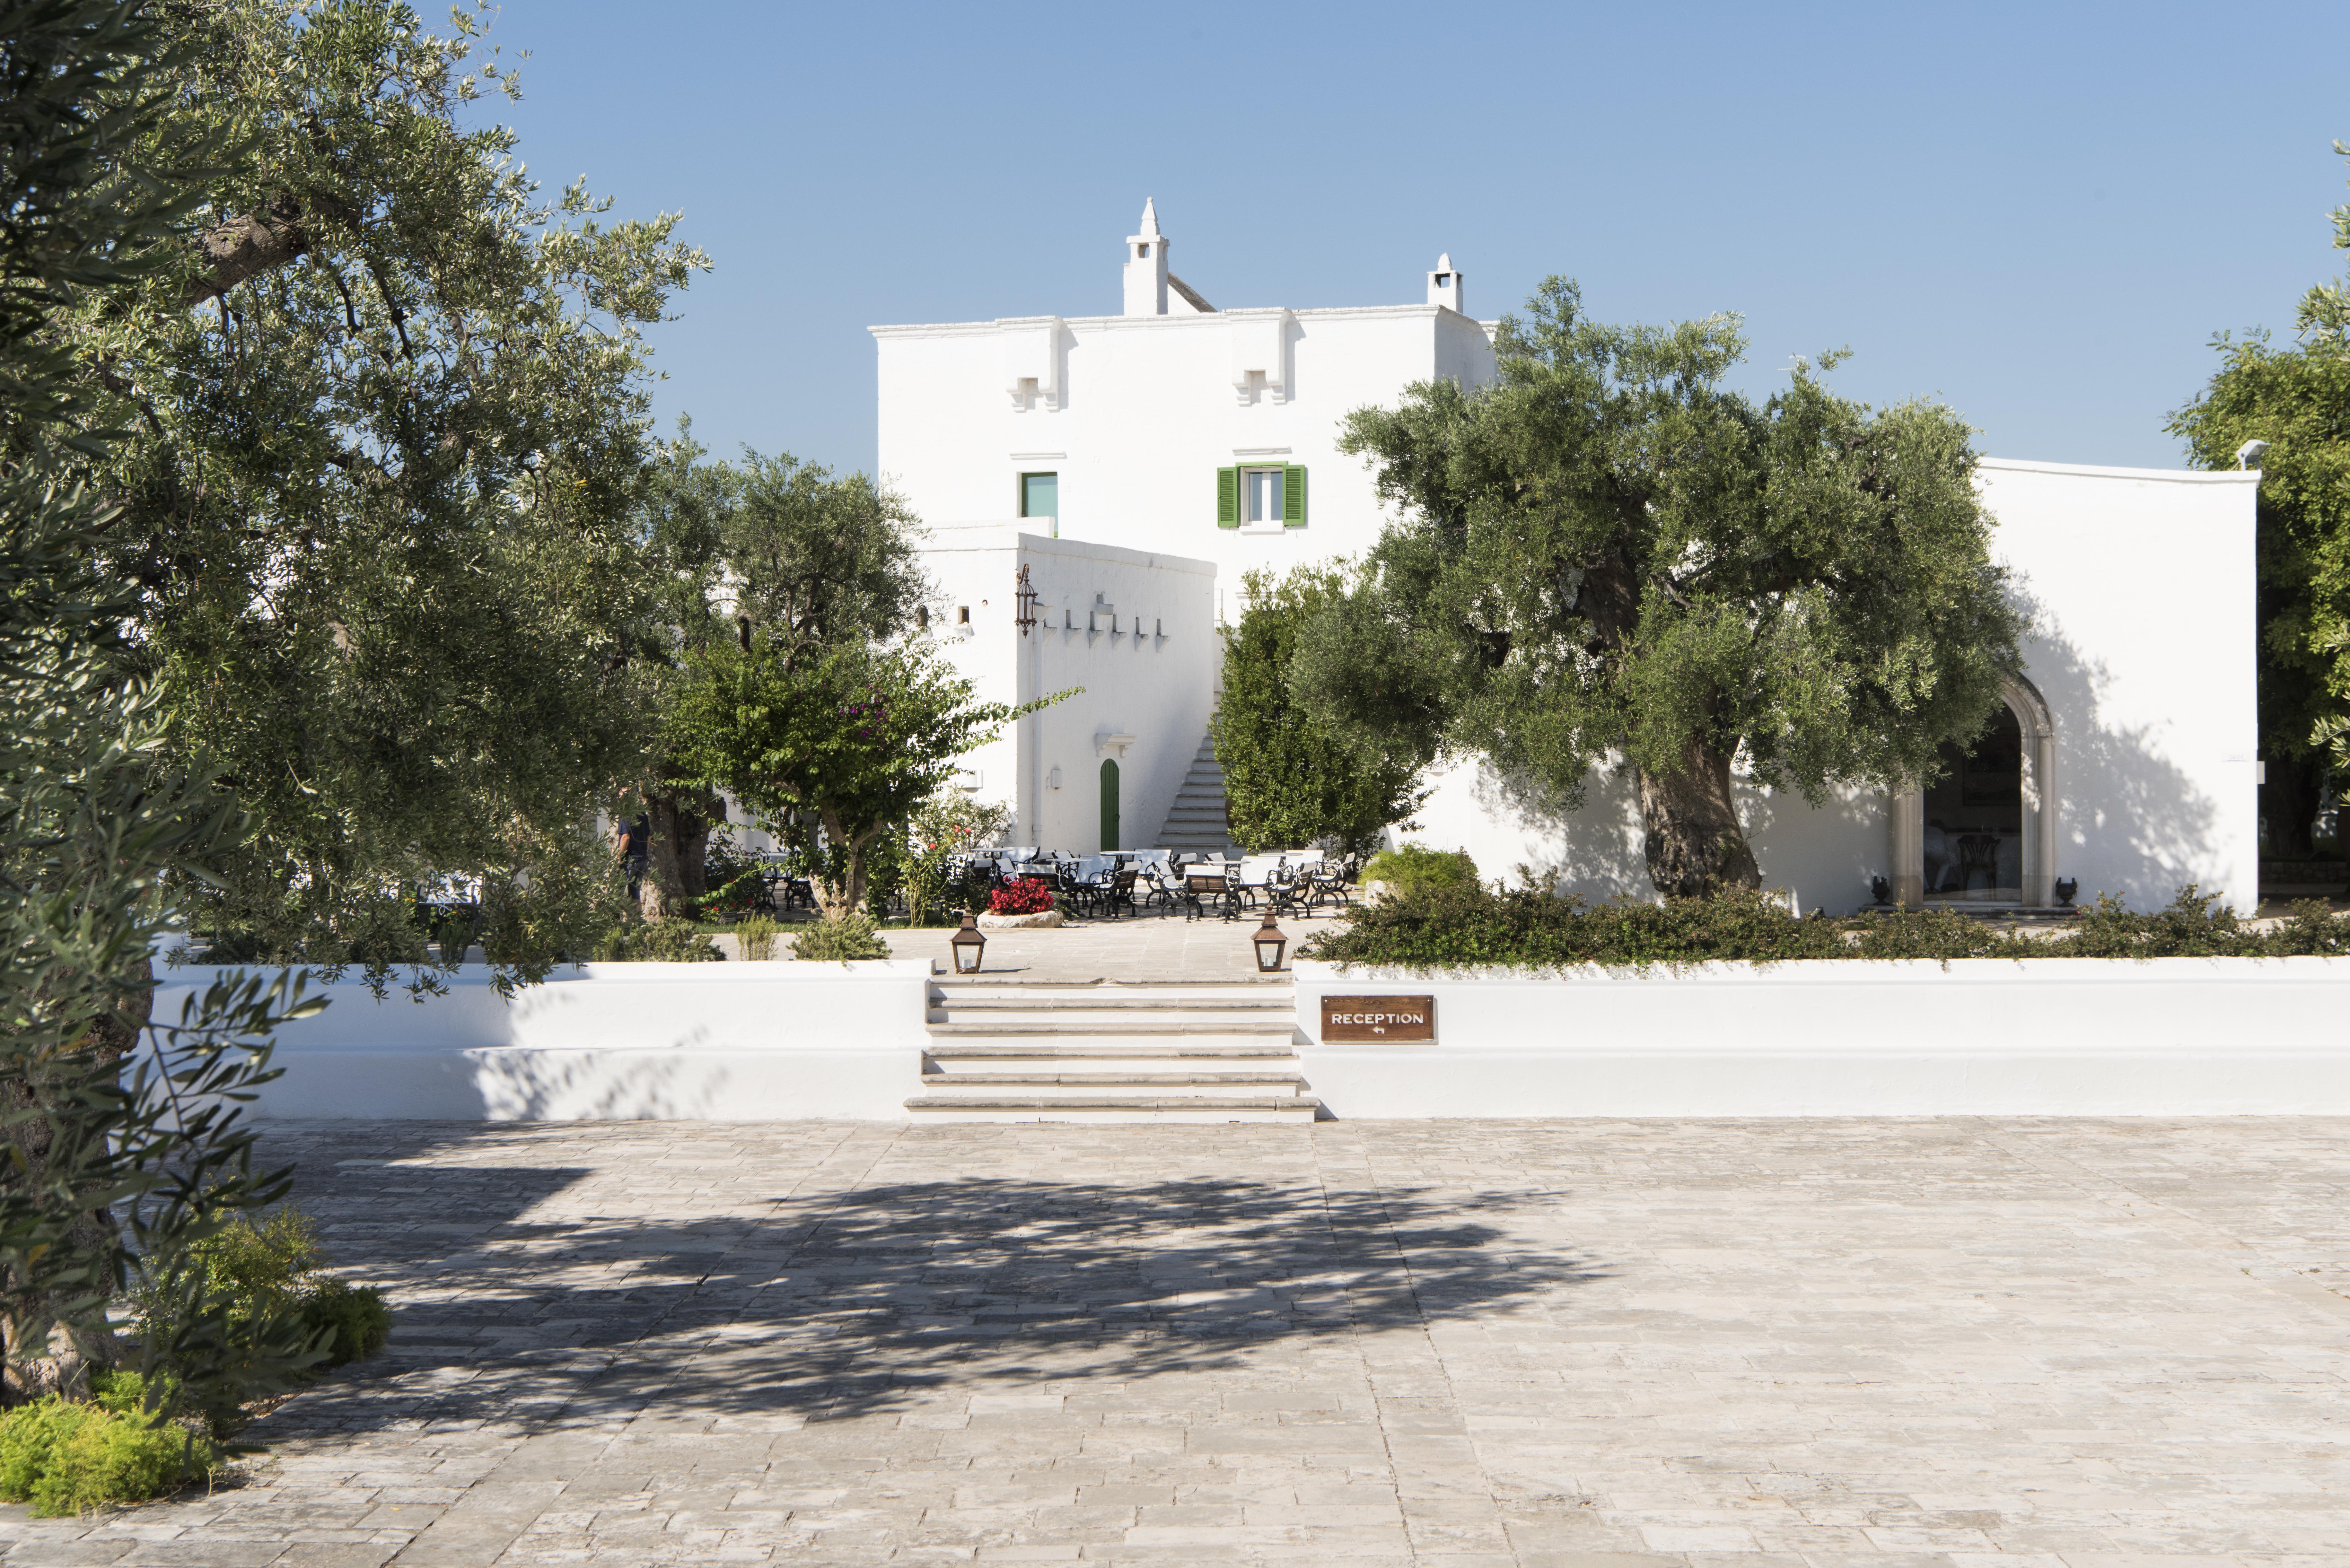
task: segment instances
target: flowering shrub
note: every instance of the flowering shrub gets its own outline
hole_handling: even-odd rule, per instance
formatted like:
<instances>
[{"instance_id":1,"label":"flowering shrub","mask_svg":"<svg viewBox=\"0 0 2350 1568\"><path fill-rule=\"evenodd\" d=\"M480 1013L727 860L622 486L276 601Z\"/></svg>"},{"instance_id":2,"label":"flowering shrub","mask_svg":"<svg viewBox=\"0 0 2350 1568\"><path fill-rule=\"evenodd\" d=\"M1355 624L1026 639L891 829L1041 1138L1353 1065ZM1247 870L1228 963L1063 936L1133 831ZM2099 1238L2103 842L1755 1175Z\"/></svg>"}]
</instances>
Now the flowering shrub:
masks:
<instances>
[{"instance_id":1,"label":"flowering shrub","mask_svg":"<svg viewBox=\"0 0 2350 1568\"><path fill-rule=\"evenodd\" d=\"M992 890L989 899L989 913L1017 915L1046 912L1054 909L1054 898L1049 886L1044 879L1034 877L1024 877Z\"/></svg>"}]
</instances>

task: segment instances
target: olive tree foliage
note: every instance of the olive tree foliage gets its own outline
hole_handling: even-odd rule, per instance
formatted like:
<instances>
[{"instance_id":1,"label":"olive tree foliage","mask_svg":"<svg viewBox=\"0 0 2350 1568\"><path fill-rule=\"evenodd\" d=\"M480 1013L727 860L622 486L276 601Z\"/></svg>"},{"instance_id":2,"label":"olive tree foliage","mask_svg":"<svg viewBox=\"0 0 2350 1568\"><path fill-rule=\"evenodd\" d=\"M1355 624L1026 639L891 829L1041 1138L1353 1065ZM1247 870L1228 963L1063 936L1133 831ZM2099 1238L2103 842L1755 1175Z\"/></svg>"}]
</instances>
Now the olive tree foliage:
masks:
<instances>
[{"instance_id":1,"label":"olive tree foliage","mask_svg":"<svg viewBox=\"0 0 2350 1568\"><path fill-rule=\"evenodd\" d=\"M2184 441L2192 462L2210 469L2232 468L2246 440L2266 440L2256 511L2257 679L2262 808L2272 853L2305 857L2330 772L2350 768L2350 287L2332 282L2310 289L2298 309L2298 344L2276 347L2263 331L2213 338L2221 363L2199 395L2172 416L2168 429ZM2336 247L2350 250L2350 204L2334 212Z\"/></svg>"},{"instance_id":2,"label":"olive tree foliage","mask_svg":"<svg viewBox=\"0 0 2350 1568\"><path fill-rule=\"evenodd\" d=\"M1411 386L1397 408L1356 410L1341 445L1372 463L1380 496L1402 509L1369 557L1362 585L1302 634L1294 679L1303 700L1329 723L1359 728L1402 759L1473 755L1555 810L1579 805L1590 773L1617 753L1634 772L1650 879L1664 895L1696 895L1761 880L1732 790L1735 772L1819 803L1838 787L1893 788L1931 776L1938 744L1979 732L2017 654L2022 620L1988 552L1990 523L1976 497L1967 426L1947 408L1920 401L1877 410L1831 394L1810 365L1797 364L1787 389L1759 404L1722 384L1746 347L1734 316L1659 327L1607 326L1586 317L1575 284L1555 276L1499 331L1496 383L1470 392L1446 381Z\"/></svg>"},{"instance_id":3,"label":"olive tree foliage","mask_svg":"<svg viewBox=\"0 0 2350 1568\"><path fill-rule=\"evenodd\" d=\"M1217 761L1222 770L1230 826L1235 838L1252 852L1336 840L1351 854L1373 850L1386 826L1405 822L1424 797L1409 754L1360 744L1357 736L1326 722L1300 704L1292 690L1292 667L1303 628L1346 597L1348 579L1342 565L1302 565L1278 579L1263 569L1243 574L1244 606L1236 623L1223 628L1223 691L1211 725Z\"/></svg>"},{"instance_id":4,"label":"olive tree foliage","mask_svg":"<svg viewBox=\"0 0 2350 1568\"><path fill-rule=\"evenodd\" d=\"M257 1172L239 1106L266 1079L269 1031L303 1012L299 982L233 976L210 985L165 1026L151 1026L152 948L187 894L241 837L234 805L172 760L161 694L121 633L136 591L104 569L102 544L120 517L84 483L84 468L107 454L112 432L89 425L71 357L51 328L59 312L151 283L193 201L171 176L174 167L226 156L217 142L169 130L166 38L140 7L90 0L0 0L0 1405L57 1393L86 1397L91 1369L135 1358L109 1332L106 1310L137 1262L168 1296L175 1326L136 1348L150 1390L206 1409L265 1391L316 1358L286 1324L234 1345L228 1307L183 1261L231 1215L283 1195L286 1174Z\"/></svg>"},{"instance_id":5,"label":"olive tree foliage","mask_svg":"<svg viewBox=\"0 0 2350 1568\"><path fill-rule=\"evenodd\" d=\"M641 805L652 832L639 905L647 919L662 919L704 890L703 857L712 829L724 818L715 776L702 763L702 741L681 732L681 709L700 701L716 667L705 658L714 648L759 649L783 680L837 649L868 646L912 630L930 587L920 566L920 526L903 499L860 472L838 477L824 467L745 449L738 463L710 461L682 422L676 440L664 444L645 490L641 524L648 581L657 594L661 637L643 647L634 663L639 702L657 719L657 742L640 782L621 802L621 810ZM772 825L783 837L806 839L805 826L787 807Z\"/></svg>"},{"instance_id":6,"label":"olive tree foliage","mask_svg":"<svg viewBox=\"0 0 2350 1568\"><path fill-rule=\"evenodd\" d=\"M199 203L173 224L172 263L131 290L78 299L61 330L94 401L90 421L128 430L94 476L120 507L104 536L107 563L135 585L134 643L163 691L175 753L212 759L253 814L253 831L204 894L201 920L230 952L384 970L426 956L411 899L446 878L479 886L485 946L505 979L534 976L605 926L611 856L591 836L594 805L639 768L646 727L621 679L629 641L651 637L634 524L650 441L643 332L705 258L672 240L676 216L610 223L581 184L547 198L515 161L513 131L473 121L484 93L518 90L463 10L438 35L397 0L216 0L166 8L170 110L157 134L214 135L248 156L202 184Z\"/></svg>"}]
</instances>

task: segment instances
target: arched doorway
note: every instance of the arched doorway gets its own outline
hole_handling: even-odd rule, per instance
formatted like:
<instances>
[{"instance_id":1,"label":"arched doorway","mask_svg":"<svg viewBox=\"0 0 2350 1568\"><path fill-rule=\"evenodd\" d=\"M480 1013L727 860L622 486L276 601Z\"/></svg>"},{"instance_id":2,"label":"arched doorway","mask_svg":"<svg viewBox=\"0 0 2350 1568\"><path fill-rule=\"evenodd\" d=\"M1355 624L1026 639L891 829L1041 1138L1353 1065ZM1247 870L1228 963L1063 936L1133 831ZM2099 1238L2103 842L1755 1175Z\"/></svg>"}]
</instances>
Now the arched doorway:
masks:
<instances>
[{"instance_id":1,"label":"arched doorway","mask_svg":"<svg viewBox=\"0 0 2350 1568\"><path fill-rule=\"evenodd\" d=\"M1893 898L1904 906L1984 904L2044 907L2054 902L2058 806L2054 784L2054 735L2046 703L2029 681L2013 675L2004 683L2002 706L1980 735L1965 748L1948 743L1941 749L1939 776L1931 785L1893 796L1890 825Z\"/></svg>"},{"instance_id":2,"label":"arched doorway","mask_svg":"<svg viewBox=\"0 0 2350 1568\"><path fill-rule=\"evenodd\" d=\"M1116 759L1104 759L1100 770L1100 850L1107 853L1120 849L1119 768Z\"/></svg>"}]
</instances>

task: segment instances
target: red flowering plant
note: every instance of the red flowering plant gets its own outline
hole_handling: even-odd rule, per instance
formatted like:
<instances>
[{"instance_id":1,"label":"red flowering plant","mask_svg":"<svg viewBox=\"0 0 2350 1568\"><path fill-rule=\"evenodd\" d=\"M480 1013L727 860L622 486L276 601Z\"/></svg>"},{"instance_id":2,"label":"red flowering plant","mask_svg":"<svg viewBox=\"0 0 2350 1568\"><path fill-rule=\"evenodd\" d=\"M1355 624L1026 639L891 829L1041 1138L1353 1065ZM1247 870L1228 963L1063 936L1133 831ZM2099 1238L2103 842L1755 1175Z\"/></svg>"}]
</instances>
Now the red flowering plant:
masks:
<instances>
[{"instance_id":1,"label":"red flowering plant","mask_svg":"<svg viewBox=\"0 0 2350 1568\"><path fill-rule=\"evenodd\" d=\"M1054 908L1054 897L1049 886L1042 877L1023 877L992 890L989 900L989 912L993 914L1020 915L1047 912Z\"/></svg>"}]
</instances>

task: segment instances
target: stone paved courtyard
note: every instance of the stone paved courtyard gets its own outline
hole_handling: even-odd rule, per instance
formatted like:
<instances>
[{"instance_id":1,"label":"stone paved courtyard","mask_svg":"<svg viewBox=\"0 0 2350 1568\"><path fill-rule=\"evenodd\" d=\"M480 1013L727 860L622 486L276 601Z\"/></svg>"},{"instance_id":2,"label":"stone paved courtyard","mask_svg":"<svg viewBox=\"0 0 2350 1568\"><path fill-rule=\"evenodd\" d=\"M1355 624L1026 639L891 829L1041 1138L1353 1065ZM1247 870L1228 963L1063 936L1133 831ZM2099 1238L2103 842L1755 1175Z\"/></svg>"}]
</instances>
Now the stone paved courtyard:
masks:
<instances>
[{"instance_id":1,"label":"stone paved courtyard","mask_svg":"<svg viewBox=\"0 0 2350 1568\"><path fill-rule=\"evenodd\" d=\"M1313 1127L309 1125L274 1137L341 1262L392 1288L398 1334L386 1355L286 1404L255 1431L273 1450L238 1485L95 1521L39 1521L0 1509L0 1563L263 1565L809 1563L1400 1563L1556 1568L2131 1568L2350 1563L2349 1124L2319 1121L1949 1122L1326 1123Z\"/></svg>"}]
</instances>

